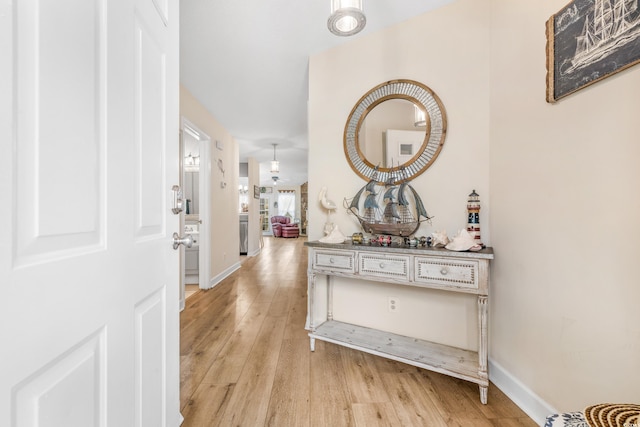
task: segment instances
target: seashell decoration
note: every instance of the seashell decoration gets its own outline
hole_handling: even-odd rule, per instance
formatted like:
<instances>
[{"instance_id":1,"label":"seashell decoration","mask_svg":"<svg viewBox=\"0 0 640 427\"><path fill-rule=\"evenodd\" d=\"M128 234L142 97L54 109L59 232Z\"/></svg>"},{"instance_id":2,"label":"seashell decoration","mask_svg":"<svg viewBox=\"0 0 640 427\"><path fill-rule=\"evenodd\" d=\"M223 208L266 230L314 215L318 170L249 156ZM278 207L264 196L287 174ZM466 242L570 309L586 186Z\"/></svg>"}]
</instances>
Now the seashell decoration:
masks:
<instances>
[{"instance_id":1,"label":"seashell decoration","mask_svg":"<svg viewBox=\"0 0 640 427\"><path fill-rule=\"evenodd\" d=\"M465 229L460 229L457 233L452 239L445 247L446 249L454 251L477 251L482 249L482 243L478 244L473 236Z\"/></svg>"},{"instance_id":2,"label":"seashell decoration","mask_svg":"<svg viewBox=\"0 0 640 427\"><path fill-rule=\"evenodd\" d=\"M320 242L327 243L342 243L346 240L346 236L340 231L338 225L336 224L331 227L330 232L325 236L319 239ZM325 234L326 232L328 230L325 230Z\"/></svg>"},{"instance_id":3,"label":"seashell decoration","mask_svg":"<svg viewBox=\"0 0 640 427\"><path fill-rule=\"evenodd\" d=\"M449 242L449 238L448 238L446 230L441 230L443 231L436 231L431 234L431 246L434 247L441 247L446 246Z\"/></svg>"}]
</instances>

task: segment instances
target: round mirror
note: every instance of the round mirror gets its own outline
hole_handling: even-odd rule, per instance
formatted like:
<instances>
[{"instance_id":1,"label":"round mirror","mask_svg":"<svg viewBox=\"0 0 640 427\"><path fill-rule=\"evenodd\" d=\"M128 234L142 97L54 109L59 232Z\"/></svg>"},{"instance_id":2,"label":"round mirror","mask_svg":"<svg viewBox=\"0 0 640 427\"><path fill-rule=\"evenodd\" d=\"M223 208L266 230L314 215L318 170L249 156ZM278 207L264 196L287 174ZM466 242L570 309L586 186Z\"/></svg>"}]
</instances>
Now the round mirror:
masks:
<instances>
[{"instance_id":1,"label":"round mirror","mask_svg":"<svg viewBox=\"0 0 640 427\"><path fill-rule=\"evenodd\" d=\"M445 139L446 127L446 113L440 100L434 92L420 83L410 80L393 80L377 86L365 94L353 108L348 118L344 133L344 148L347 159L354 172L367 181L374 180L379 183L396 184L411 180L425 171L433 162L440 152Z\"/></svg>"}]
</instances>

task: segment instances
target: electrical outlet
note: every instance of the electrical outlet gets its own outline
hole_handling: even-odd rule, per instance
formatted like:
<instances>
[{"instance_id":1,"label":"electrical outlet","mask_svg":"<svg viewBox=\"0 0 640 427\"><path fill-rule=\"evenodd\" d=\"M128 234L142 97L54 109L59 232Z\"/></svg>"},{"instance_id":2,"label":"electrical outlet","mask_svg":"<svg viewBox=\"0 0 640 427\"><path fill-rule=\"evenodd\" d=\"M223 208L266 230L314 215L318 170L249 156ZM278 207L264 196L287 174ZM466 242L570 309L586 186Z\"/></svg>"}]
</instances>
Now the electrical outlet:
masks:
<instances>
[{"instance_id":1,"label":"electrical outlet","mask_svg":"<svg viewBox=\"0 0 640 427\"><path fill-rule=\"evenodd\" d=\"M399 301L397 297L388 297L388 311L391 312L397 312L398 310Z\"/></svg>"}]
</instances>

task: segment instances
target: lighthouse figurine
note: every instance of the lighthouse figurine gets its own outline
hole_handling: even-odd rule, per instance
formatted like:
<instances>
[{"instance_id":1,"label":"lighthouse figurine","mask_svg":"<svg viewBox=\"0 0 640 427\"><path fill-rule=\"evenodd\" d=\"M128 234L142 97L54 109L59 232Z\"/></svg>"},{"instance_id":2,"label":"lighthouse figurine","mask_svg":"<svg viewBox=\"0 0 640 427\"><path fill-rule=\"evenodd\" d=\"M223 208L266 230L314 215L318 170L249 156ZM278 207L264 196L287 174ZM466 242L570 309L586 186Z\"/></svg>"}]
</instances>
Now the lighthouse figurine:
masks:
<instances>
[{"instance_id":1,"label":"lighthouse figurine","mask_svg":"<svg viewBox=\"0 0 640 427\"><path fill-rule=\"evenodd\" d=\"M474 237L475 243L484 247L485 245L481 242L480 225L479 215L480 207L480 203L479 196L474 190L469 196L467 207L468 213L468 217L467 232Z\"/></svg>"}]
</instances>

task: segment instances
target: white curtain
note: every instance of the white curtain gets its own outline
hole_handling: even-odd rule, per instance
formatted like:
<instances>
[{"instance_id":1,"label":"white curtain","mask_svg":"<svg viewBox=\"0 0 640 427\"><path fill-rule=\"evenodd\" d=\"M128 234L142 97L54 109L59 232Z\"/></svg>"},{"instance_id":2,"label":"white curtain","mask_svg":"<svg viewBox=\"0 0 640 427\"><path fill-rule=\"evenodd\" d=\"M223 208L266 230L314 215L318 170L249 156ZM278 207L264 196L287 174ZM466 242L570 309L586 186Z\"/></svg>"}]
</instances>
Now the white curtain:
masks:
<instances>
[{"instance_id":1,"label":"white curtain","mask_svg":"<svg viewBox=\"0 0 640 427\"><path fill-rule=\"evenodd\" d=\"M289 216L293 220L295 216L295 192L279 192L278 197L278 215L285 216Z\"/></svg>"}]
</instances>

